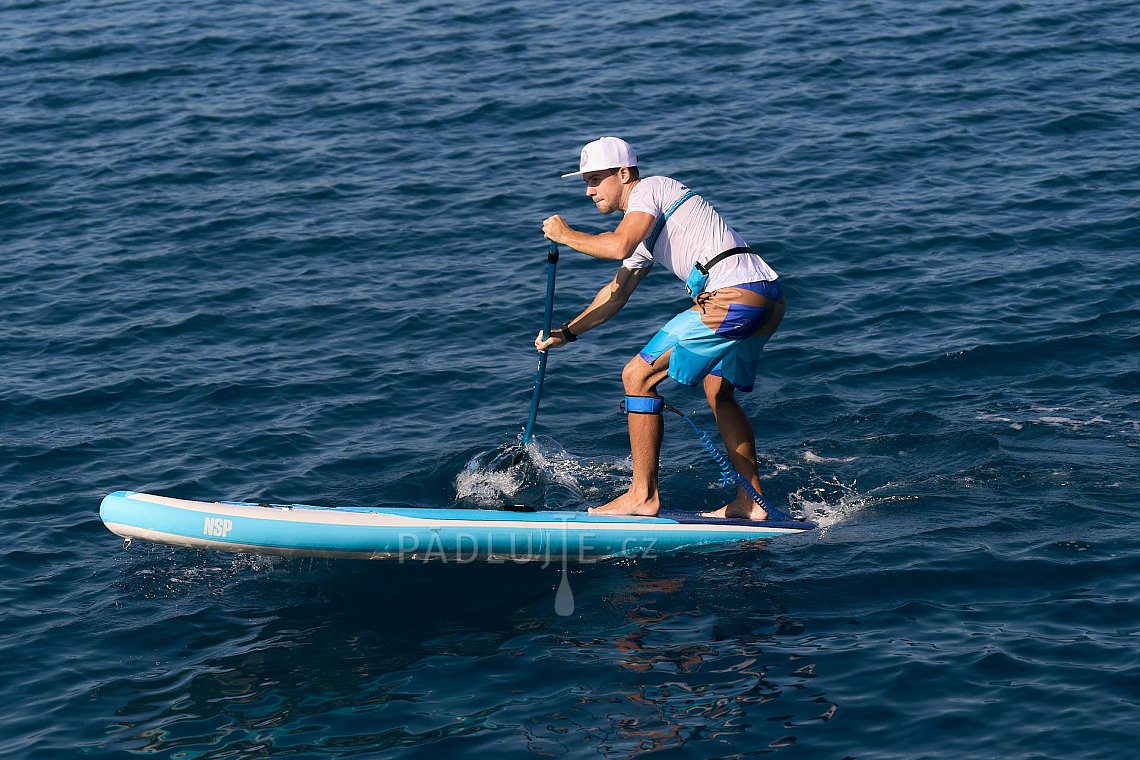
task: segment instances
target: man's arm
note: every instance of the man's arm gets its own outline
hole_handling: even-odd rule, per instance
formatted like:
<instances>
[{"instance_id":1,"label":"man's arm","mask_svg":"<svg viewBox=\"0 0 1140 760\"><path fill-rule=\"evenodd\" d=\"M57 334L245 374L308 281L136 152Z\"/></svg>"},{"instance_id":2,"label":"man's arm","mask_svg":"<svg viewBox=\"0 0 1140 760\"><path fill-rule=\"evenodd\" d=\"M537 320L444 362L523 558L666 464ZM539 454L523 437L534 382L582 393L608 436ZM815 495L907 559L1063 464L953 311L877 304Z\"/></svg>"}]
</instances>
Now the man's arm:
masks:
<instances>
[{"instance_id":1,"label":"man's arm","mask_svg":"<svg viewBox=\"0 0 1140 760\"><path fill-rule=\"evenodd\" d=\"M620 267L613 279L600 289L589 306L575 318L566 323L572 334L576 337L587 331L604 323L614 316L625 304L642 279L649 273L650 267L635 269ZM568 342L559 329L555 329L544 341L541 331L535 341L536 348L540 351L563 346Z\"/></svg>"},{"instance_id":2,"label":"man's arm","mask_svg":"<svg viewBox=\"0 0 1140 760\"><path fill-rule=\"evenodd\" d=\"M639 211L632 211L625 214L618 226L613 231L596 234L585 233L572 228L558 215L554 215L543 221L543 234L554 242L567 245L581 252L596 258L621 261L631 256L638 244L647 237L656 219L652 214Z\"/></svg>"}]
</instances>

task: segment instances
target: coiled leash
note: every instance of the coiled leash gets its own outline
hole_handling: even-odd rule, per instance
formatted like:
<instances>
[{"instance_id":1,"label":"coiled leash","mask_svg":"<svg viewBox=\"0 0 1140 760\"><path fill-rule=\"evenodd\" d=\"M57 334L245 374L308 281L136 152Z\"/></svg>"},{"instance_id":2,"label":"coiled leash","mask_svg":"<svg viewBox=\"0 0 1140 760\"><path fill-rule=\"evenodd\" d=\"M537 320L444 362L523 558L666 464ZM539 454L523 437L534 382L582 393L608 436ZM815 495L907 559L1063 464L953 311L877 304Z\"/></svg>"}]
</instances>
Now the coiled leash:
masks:
<instances>
[{"instance_id":1,"label":"coiled leash","mask_svg":"<svg viewBox=\"0 0 1140 760\"><path fill-rule=\"evenodd\" d=\"M768 516L768 520L783 521L796 521L792 517L773 506L747 479L734 469L726 454L722 452L709 435L698 427L689 417L660 397L627 396L619 405L624 413L649 414L660 414L663 409L676 414L687 422L721 470L723 486L739 485L755 503L763 508Z\"/></svg>"}]
</instances>

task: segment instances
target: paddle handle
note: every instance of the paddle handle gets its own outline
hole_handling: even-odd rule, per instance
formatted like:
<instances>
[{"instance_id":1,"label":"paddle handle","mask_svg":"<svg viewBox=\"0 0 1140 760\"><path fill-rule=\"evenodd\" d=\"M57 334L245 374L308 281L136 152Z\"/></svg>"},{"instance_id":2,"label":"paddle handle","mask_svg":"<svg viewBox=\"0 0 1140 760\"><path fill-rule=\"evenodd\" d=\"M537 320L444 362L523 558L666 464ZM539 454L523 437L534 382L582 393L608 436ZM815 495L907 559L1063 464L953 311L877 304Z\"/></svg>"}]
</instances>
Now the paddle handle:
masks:
<instances>
[{"instance_id":1,"label":"paddle handle","mask_svg":"<svg viewBox=\"0 0 1140 760\"><path fill-rule=\"evenodd\" d=\"M557 243L549 242L547 256L547 281L542 338L549 338L552 328L556 267L559 256ZM528 444L532 437L541 397L548 356L548 350L540 353L538 366L536 371L535 382L529 414L522 441L524 445Z\"/></svg>"}]
</instances>

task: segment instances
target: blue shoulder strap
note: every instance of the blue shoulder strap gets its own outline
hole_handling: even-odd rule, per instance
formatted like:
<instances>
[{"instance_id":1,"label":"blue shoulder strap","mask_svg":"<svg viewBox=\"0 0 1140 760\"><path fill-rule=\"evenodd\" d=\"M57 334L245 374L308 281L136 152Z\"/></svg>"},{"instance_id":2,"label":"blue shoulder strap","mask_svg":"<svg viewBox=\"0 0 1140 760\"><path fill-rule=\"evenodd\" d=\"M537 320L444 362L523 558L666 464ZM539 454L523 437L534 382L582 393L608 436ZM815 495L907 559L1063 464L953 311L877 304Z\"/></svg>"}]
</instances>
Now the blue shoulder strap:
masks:
<instances>
[{"instance_id":1,"label":"blue shoulder strap","mask_svg":"<svg viewBox=\"0 0 1140 760\"><path fill-rule=\"evenodd\" d=\"M659 216L650 234L645 241L646 249L652 254L656 243L660 234L663 230L665 224L668 219L683 203L696 194L693 190L688 190L675 202Z\"/></svg>"}]
</instances>

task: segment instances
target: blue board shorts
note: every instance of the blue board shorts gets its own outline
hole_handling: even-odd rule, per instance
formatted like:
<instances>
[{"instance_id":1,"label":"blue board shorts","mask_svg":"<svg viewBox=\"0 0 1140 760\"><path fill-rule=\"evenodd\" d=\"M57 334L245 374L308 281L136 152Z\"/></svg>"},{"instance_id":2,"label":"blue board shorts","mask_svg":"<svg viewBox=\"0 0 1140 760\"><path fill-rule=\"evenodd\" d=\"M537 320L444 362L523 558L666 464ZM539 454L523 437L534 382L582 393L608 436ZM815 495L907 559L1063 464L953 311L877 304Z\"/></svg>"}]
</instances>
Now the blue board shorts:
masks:
<instances>
[{"instance_id":1,"label":"blue board shorts","mask_svg":"<svg viewBox=\"0 0 1140 760\"><path fill-rule=\"evenodd\" d=\"M694 307L679 314L662 327L638 355L651 364L671 349L668 375L677 382L689 386L695 386L710 374L723 377L739 390L749 392L753 390L761 351L782 320L786 307L779 281L765 281L737 285L699 294Z\"/></svg>"}]
</instances>

